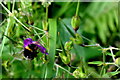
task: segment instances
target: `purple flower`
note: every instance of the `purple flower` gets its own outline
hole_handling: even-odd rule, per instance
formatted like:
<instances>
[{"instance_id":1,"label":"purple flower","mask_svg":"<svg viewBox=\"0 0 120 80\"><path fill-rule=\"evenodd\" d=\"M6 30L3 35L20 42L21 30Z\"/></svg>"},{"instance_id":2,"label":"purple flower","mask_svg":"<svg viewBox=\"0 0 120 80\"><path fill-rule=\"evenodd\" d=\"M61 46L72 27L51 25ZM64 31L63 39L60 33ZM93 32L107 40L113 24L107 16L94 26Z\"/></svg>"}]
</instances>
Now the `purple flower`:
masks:
<instances>
[{"instance_id":1,"label":"purple flower","mask_svg":"<svg viewBox=\"0 0 120 80\"><path fill-rule=\"evenodd\" d=\"M24 46L23 47L25 48L32 44L36 45L42 53L43 53L47 55L48 55L47 50L46 52L46 48L45 48L38 43L40 42L34 41L33 42L31 38L28 38L24 40Z\"/></svg>"},{"instance_id":2,"label":"purple flower","mask_svg":"<svg viewBox=\"0 0 120 80\"><path fill-rule=\"evenodd\" d=\"M46 52L46 48L44 48L44 47L40 45L35 45L39 47L41 52L46 54L47 55L49 54Z\"/></svg>"},{"instance_id":3,"label":"purple flower","mask_svg":"<svg viewBox=\"0 0 120 80\"><path fill-rule=\"evenodd\" d=\"M32 39L30 38L28 38L24 40L24 48L33 43Z\"/></svg>"}]
</instances>

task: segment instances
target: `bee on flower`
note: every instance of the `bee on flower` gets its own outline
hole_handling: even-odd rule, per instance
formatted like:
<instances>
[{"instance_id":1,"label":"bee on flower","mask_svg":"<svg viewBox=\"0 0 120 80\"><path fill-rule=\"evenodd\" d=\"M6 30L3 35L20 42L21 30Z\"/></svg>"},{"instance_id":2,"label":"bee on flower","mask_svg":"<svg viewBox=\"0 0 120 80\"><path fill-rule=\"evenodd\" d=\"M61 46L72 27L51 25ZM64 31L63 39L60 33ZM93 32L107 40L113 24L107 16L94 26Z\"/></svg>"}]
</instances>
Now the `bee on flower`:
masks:
<instances>
[{"instance_id":1,"label":"bee on flower","mask_svg":"<svg viewBox=\"0 0 120 80\"><path fill-rule=\"evenodd\" d=\"M24 49L24 56L27 57L27 58L33 60L31 59L35 59L33 58L38 56L37 55L39 52L40 51L44 54L48 55L46 48L43 47L39 42L35 41L34 41L30 38L28 38L24 40L24 47L23 45Z\"/></svg>"}]
</instances>

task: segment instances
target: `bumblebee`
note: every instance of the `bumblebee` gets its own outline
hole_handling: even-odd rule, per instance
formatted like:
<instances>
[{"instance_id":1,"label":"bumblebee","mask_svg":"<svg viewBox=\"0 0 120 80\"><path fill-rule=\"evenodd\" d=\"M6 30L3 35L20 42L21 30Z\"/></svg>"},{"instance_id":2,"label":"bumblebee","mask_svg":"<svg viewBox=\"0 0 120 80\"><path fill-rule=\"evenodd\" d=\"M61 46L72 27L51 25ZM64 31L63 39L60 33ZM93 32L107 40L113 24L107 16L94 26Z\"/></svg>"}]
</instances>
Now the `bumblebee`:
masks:
<instances>
[{"instance_id":1,"label":"bumblebee","mask_svg":"<svg viewBox=\"0 0 120 80\"><path fill-rule=\"evenodd\" d=\"M35 58L33 57L37 57L38 51L37 49L39 48L34 44L31 44L27 46L24 50L24 56L27 57L27 58L32 60L33 59Z\"/></svg>"},{"instance_id":2,"label":"bumblebee","mask_svg":"<svg viewBox=\"0 0 120 80\"><path fill-rule=\"evenodd\" d=\"M34 41L33 42L31 38L28 38L24 40L24 56L27 58L32 60L33 59L36 57L37 57L37 55L39 52L40 51L45 54L48 55L47 50L46 52L46 48L45 48L38 43L40 42Z\"/></svg>"}]
</instances>

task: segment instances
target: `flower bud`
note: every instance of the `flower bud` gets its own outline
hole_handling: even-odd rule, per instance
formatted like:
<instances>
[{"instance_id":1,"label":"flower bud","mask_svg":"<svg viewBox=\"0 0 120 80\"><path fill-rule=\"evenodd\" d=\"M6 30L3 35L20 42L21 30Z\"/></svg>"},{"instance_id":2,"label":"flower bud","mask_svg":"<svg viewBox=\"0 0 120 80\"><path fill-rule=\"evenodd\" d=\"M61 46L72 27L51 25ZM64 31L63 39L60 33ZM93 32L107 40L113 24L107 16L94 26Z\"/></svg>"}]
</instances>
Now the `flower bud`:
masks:
<instances>
[{"instance_id":1,"label":"flower bud","mask_svg":"<svg viewBox=\"0 0 120 80\"><path fill-rule=\"evenodd\" d=\"M43 20L42 22L43 30L47 31L48 29L48 24L47 20Z\"/></svg>"},{"instance_id":2,"label":"flower bud","mask_svg":"<svg viewBox=\"0 0 120 80\"><path fill-rule=\"evenodd\" d=\"M73 76L76 78L86 78L86 75L83 71L82 67L78 67L73 73Z\"/></svg>"},{"instance_id":3,"label":"flower bud","mask_svg":"<svg viewBox=\"0 0 120 80\"><path fill-rule=\"evenodd\" d=\"M49 7L47 6L51 5L51 1L47 2L46 0L42 0L42 3L43 7Z\"/></svg>"},{"instance_id":4,"label":"flower bud","mask_svg":"<svg viewBox=\"0 0 120 80\"><path fill-rule=\"evenodd\" d=\"M80 23L80 17L78 16L73 16L71 22L71 24L74 30L77 31L79 29Z\"/></svg>"},{"instance_id":5,"label":"flower bud","mask_svg":"<svg viewBox=\"0 0 120 80\"><path fill-rule=\"evenodd\" d=\"M120 57L118 57L115 61L116 64L119 65L120 65Z\"/></svg>"},{"instance_id":6,"label":"flower bud","mask_svg":"<svg viewBox=\"0 0 120 80\"><path fill-rule=\"evenodd\" d=\"M71 57L69 53L68 52L66 57L63 53L59 53L59 55L61 59L64 64L69 64L70 63L70 59Z\"/></svg>"},{"instance_id":7,"label":"flower bud","mask_svg":"<svg viewBox=\"0 0 120 80\"><path fill-rule=\"evenodd\" d=\"M69 41L65 43L65 50L71 51L70 50L72 49L72 45L73 45L72 41Z\"/></svg>"},{"instance_id":8,"label":"flower bud","mask_svg":"<svg viewBox=\"0 0 120 80\"><path fill-rule=\"evenodd\" d=\"M75 34L75 38L70 37L72 38L69 39L75 44L76 44L80 45L83 44L83 39L82 38L79 34Z\"/></svg>"},{"instance_id":9,"label":"flower bud","mask_svg":"<svg viewBox=\"0 0 120 80\"><path fill-rule=\"evenodd\" d=\"M76 39L76 44L80 45L83 44L83 40L81 36L82 35L76 34L75 33Z\"/></svg>"}]
</instances>

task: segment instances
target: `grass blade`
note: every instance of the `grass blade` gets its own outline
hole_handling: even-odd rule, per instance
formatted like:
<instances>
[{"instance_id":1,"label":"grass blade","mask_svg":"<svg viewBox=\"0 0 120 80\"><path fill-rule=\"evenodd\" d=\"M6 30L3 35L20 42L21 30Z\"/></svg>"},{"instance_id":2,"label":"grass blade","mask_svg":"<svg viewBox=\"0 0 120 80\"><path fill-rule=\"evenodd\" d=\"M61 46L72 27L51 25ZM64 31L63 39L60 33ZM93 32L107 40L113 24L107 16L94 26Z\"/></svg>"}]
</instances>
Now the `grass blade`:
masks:
<instances>
[{"instance_id":1,"label":"grass blade","mask_svg":"<svg viewBox=\"0 0 120 80\"><path fill-rule=\"evenodd\" d=\"M2 55L2 53L4 46L6 38L5 36L4 36L2 42L0 53L0 58ZM9 26L10 24L10 19L9 17L7 21L8 21L7 27L4 34L5 35L7 35Z\"/></svg>"},{"instance_id":2,"label":"grass blade","mask_svg":"<svg viewBox=\"0 0 120 80\"><path fill-rule=\"evenodd\" d=\"M45 77L50 78L51 78L53 74L51 73L53 73L53 69L55 57L56 43L57 27L57 24L56 19L50 19L48 20L49 24L49 37L50 35L49 44L49 52L48 59L49 61L47 65L47 76Z\"/></svg>"}]
</instances>

